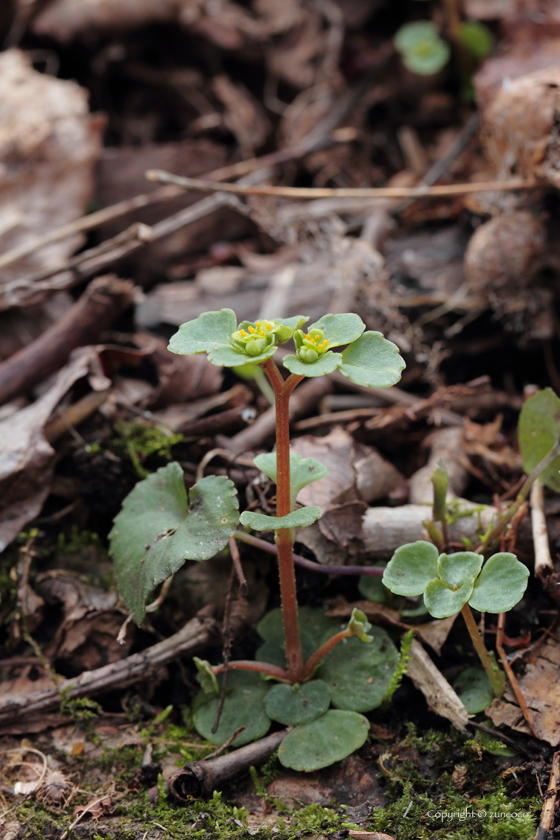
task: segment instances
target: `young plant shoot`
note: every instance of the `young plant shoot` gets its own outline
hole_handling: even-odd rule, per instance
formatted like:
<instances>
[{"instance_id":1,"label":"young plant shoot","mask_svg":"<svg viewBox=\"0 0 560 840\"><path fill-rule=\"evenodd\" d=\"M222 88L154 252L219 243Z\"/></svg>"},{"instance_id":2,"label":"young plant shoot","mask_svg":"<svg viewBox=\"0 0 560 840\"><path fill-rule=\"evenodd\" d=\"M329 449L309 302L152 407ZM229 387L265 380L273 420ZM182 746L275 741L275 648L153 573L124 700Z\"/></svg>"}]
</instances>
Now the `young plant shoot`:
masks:
<instances>
[{"instance_id":1,"label":"young plant shoot","mask_svg":"<svg viewBox=\"0 0 560 840\"><path fill-rule=\"evenodd\" d=\"M256 456L255 465L276 483L276 517L247 511L239 515L234 486L226 477L203 477L186 495L180 466L173 462L138 484L126 499L109 536L122 596L137 623L142 624L150 591L178 570L185 561L208 559L224 548L239 523L256 531L273 530L275 534L282 607L266 615L257 628L263 640L255 661L229 661L226 697L218 727L214 727L224 666L196 660L203 691L196 702L195 725L200 733L214 743L223 743L242 725L246 729L233 741L237 746L265 735L272 720L294 727L283 742L278 755L285 766L309 772L344 758L364 743L370 724L362 714L381 705L398 664L398 652L383 629L371 627L363 613L355 610L346 628L316 609L298 608L293 556L294 528L311 524L321 516L320 507L296 507L299 490L328 473L319 462L290 453L289 396L305 378L325 375L337 371L359 385L387 389L399 381L404 364L397 347L378 332L368 331L357 314L328 314L306 329L307 316L237 323L234 311L222 308L182 325L170 341L169 350L180 355L206 353L212 364L250 371L257 365L265 372L274 393L276 410L276 452ZM293 339L295 353L284 356L283 365L290 373L285 379L273 358L278 346Z\"/></svg>"}]
</instances>

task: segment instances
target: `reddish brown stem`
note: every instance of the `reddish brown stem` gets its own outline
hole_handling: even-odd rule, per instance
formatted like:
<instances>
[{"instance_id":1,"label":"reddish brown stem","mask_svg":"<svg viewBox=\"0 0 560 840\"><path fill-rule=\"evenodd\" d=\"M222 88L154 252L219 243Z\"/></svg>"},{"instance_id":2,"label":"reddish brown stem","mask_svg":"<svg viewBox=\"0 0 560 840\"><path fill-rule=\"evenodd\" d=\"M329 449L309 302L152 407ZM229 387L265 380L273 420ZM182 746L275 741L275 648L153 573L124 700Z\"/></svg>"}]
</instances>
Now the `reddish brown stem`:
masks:
<instances>
[{"instance_id":1,"label":"reddish brown stem","mask_svg":"<svg viewBox=\"0 0 560 840\"><path fill-rule=\"evenodd\" d=\"M299 626L295 574L293 558L293 533L291 529L281 529L274 532L277 549L284 630L285 636L287 669L291 682L300 681L303 668L303 658ZM290 487L289 395L304 377L291 375L285 383L275 363L270 358L263 366L274 390L276 402L277 504L277 516L282 517L291 513Z\"/></svg>"},{"instance_id":2,"label":"reddish brown stem","mask_svg":"<svg viewBox=\"0 0 560 840\"><path fill-rule=\"evenodd\" d=\"M305 664L303 673L302 680L306 680L310 678L314 671L321 661L340 641L353 635L349 630L344 630L333 636L319 647L310 657Z\"/></svg>"},{"instance_id":3,"label":"reddish brown stem","mask_svg":"<svg viewBox=\"0 0 560 840\"><path fill-rule=\"evenodd\" d=\"M277 666L264 662L249 660L237 660L228 663L227 670L245 670L263 673L276 679L283 682L291 682L287 671ZM220 664L212 669L216 675L220 673L224 670L224 665Z\"/></svg>"}]
</instances>

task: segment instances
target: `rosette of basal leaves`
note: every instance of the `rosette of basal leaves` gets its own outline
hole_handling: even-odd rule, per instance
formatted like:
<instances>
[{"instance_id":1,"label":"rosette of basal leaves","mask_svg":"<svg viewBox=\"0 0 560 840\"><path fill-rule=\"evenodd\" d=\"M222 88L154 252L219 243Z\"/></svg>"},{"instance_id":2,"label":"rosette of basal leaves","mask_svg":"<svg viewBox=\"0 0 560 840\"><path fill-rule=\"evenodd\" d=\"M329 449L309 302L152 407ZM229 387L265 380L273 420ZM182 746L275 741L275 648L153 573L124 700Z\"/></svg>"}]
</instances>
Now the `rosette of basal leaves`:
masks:
<instances>
[{"instance_id":1,"label":"rosette of basal leaves","mask_svg":"<svg viewBox=\"0 0 560 840\"><path fill-rule=\"evenodd\" d=\"M110 553L114 560L120 592L124 602L138 625L142 623L145 613L145 605L150 592L178 570L186 560L205 560L212 557L225 546L238 525L238 501L233 483L224 476L210 476L203 478L186 493L182 470L178 463L172 462L138 483L126 498L109 535Z\"/></svg>"},{"instance_id":2,"label":"rosette of basal leaves","mask_svg":"<svg viewBox=\"0 0 560 840\"><path fill-rule=\"evenodd\" d=\"M302 329L296 329L293 336L297 354L290 354L284 357L283 364L292 373L309 377L323 376L337 370L352 381L363 386L385 388L395 384L399 380L405 364L400 355L397 346L383 337L381 333L372 331L365 331L365 325L359 316L353 313L327 314L309 328L306 332ZM336 352L335 348L347 345L343 352Z\"/></svg>"},{"instance_id":3,"label":"rosette of basal leaves","mask_svg":"<svg viewBox=\"0 0 560 840\"><path fill-rule=\"evenodd\" d=\"M501 552L491 556L483 566L483 557L479 554L467 551L441 555L433 544L423 541L418 541L400 547L394 554L383 575L383 583L395 594L410 596L424 595L425 605L434 618L445 618L460 612L465 604L481 612L499 613L509 611L521 600L526 588L529 571L512 553Z\"/></svg>"},{"instance_id":4,"label":"rosette of basal leaves","mask_svg":"<svg viewBox=\"0 0 560 840\"><path fill-rule=\"evenodd\" d=\"M230 308L204 313L197 318L181 325L177 333L172 336L168 348L172 352L182 355L191 355L201 353L207 353L209 360L217 366L234 367L265 362L275 353L278 343L283 344L291 338L295 330L304 325L309 318L299 315L288 319L266 319L254 322L244 321L238 325L235 313Z\"/></svg>"}]
</instances>

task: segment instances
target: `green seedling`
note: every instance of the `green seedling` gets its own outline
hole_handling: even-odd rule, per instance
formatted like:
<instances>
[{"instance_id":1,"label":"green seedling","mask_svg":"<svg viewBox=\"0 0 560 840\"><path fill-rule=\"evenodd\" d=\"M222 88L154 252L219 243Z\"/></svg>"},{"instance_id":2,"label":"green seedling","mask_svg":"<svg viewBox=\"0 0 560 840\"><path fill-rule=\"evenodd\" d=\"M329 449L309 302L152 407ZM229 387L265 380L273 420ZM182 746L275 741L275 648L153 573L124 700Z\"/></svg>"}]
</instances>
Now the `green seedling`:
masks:
<instances>
[{"instance_id":1,"label":"green seedling","mask_svg":"<svg viewBox=\"0 0 560 840\"><path fill-rule=\"evenodd\" d=\"M367 331L357 314L328 314L305 330L306 316L238 323L234 311L222 308L182 325L170 341L169 350L182 355L205 353L214 365L254 371L257 364L267 377L274 393L276 412L276 451L256 457L255 464L277 484L276 517L247 511L239 515L234 485L225 477L208 476L200 481L186 494L180 465L172 462L138 484L128 496L109 536L123 600L139 625L144 618L147 599L154 588L175 573L186 560L206 560L224 548L239 524L255 530L274 530L279 572L282 608L265 616L258 629L263 641L256 660L228 662L225 700L217 728L215 724L225 667L196 660L203 690L196 700L195 725L200 733L214 743L223 744L239 727L246 727L234 742L237 746L264 735L273 721L294 727L283 743L278 757L285 766L309 772L344 758L364 743L370 724L362 714L381 705L400 661L396 649L384 630L370 627L364 614L356 610L345 628L318 610L298 609L293 558L294 528L312 523L322 515L319 507L297 507L296 497L302 488L328 474L320 463L290 453L289 398L303 380L337 371L360 386L387 388L399 381L404 364L397 347L377 332ZM283 365L290 373L285 379L273 358L279 344L293 340L295 352L284 356Z\"/></svg>"},{"instance_id":2,"label":"green seedling","mask_svg":"<svg viewBox=\"0 0 560 840\"><path fill-rule=\"evenodd\" d=\"M407 69L416 74L428 76L436 74L447 65L451 56L451 47L448 41L441 37L440 27L430 20L420 20L406 23L397 32L394 38L395 49L401 54L403 63ZM456 0L443 0L447 34L455 49L457 57L466 75L470 76L476 63L489 56L494 47L494 40L491 32L485 25L473 20L462 21Z\"/></svg>"}]
</instances>

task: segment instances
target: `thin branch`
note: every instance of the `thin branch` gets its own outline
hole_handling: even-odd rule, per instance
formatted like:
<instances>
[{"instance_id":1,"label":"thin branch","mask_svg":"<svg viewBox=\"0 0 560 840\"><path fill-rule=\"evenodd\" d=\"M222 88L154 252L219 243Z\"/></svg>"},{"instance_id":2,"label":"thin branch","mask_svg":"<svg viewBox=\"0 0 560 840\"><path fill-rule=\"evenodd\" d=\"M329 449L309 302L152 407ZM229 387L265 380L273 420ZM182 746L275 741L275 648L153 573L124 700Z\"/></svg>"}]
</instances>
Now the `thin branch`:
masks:
<instances>
[{"instance_id":1,"label":"thin branch","mask_svg":"<svg viewBox=\"0 0 560 840\"><path fill-rule=\"evenodd\" d=\"M294 553L293 558L296 564L311 571L332 575L365 576L382 577L386 567L364 566L340 566L322 565ZM241 541L254 546L274 555L277 555L277 549L275 545L242 531L236 531L234 537Z\"/></svg>"},{"instance_id":2,"label":"thin branch","mask_svg":"<svg viewBox=\"0 0 560 840\"><path fill-rule=\"evenodd\" d=\"M542 579L555 570L551 556L549 540L546 523L546 519L544 511L544 495L542 483L537 479L534 483L531 489L530 499L531 503L531 517L535 559L535 576Z\"/></svg>"},{"instance_id":3,"label":"thin branch","mask_svg":"<svg viewBox=\"0 0 560 840\"><path fill-rule=\"evenodd\" d=\"M542 737L535 723L531 712L524 697L518 682L505 653L503 645L504 637L505 617L505 613L500 613L498 620L498 625L496 639L496 647L503 667L506 673L511 685L517 701L525 719L533 734L537 739L541 739Z\"/></svg>"},{"instance_id":4,"label":"thin branch","mask_svg":"<svg viewBox=\"0 0 560 840\"><path fill-rule=\"evenodd\" d=\"M180 186L186 189L205 192L226 192L238 195L269 196L302 199L335 198L413 198L444 197L491 191L506 191L535 188L544 186L532 180L522 179L434 186L367 188L306 188L262 185L256 186L222 183L178 176L161 170L148 170L146 176L150 181Z\"/></svg>"}]
</instances>

